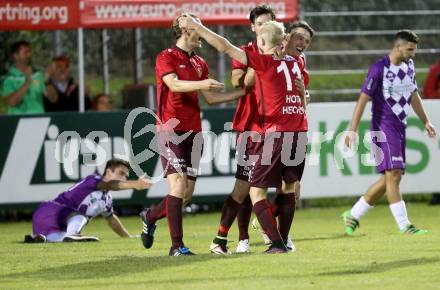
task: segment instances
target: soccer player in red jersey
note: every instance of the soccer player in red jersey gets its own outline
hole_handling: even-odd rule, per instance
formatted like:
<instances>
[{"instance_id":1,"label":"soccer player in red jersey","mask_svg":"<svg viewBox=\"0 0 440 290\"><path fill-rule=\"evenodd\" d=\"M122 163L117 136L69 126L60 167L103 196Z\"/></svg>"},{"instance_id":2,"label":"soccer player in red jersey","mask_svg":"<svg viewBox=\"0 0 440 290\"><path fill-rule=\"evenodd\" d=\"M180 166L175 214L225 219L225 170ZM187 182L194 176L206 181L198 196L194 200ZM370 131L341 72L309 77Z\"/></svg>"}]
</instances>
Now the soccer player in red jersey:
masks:
<instances>
[{"instance_id":1,"label":"soccer player in red jersey","mask_svg":"<svg viewBox=\"0 0 440 290\"><path fill-rule=\"evenodd\" d=\"M156 60L157 99L158 107L157 114L160 120L157 125L158 142L161 159L170 190L169 194L157 205L140 212L143 223L142 241L145 248L150 248L153 244L156 221L167 216L172 243L169 256L194 255L183 243L182 206L192 198L199 164L202 152L203 141L201 130L200 108L198 102L198 91L200 91L208 104L213 104L235 100L246 93L244 89L239 89L229 92L219 92L225 85L209 78L208 67L205 61L193 52L201 46L201 40L197 32L179 28L178 23L180 16L173 21L172 29L176 39L176 45L159 53ZM196 21L200 21L193 15L187 15Z\"/></svg>"},{"instance_id":2,"label":"soccer player in red jersey","mask_svg":"<svg viewBox=\"0 0 440 290\"><path fill-rule=\"evenodd\" d=\"M275 219L272 213L270 204L267 199L267 187L281 187L283 179L286 183L285 189L288 194L295 191L295 181L300 180L303 172L307 139L306 132L308 128L305 107L305 94L301 94L294 85L294 80L302 77L303 65L297 58L290 56L279 56L284 38L284 27L282 23L271 21L264 23L257 38L257 46L261 53L237 48L224 38L214 33L200 23L189 17L180 17L179 22L180 27L193 30L219 51L227 54L232 58L254 69L256 73L256 85L255 89L258 108L258 121L252 123L251 130L263 134L264 141L256 143L254 151L258 158L253 160L251 169L249 174L250 194L254 210L261 226L272 242L266 253L282 253L287 252L284 239L278 231ZM294 160L289 159L293 156Z\"/></svg>"},{"instance_id":3,"label":"soccer player in red jersey","mask_svg":"<svg viewBox=\"0 0 440 290\"><path fill-rule=\"evenodd\" d=\"M249 191L250 187L248 182L250 166L243 166L237 163L236 179L232 193L226 199L223 206L220 224L217 236L212 243L210 248L211 252L223 254L227 252L226 248L227 234L236 216L239 230L239 240L236 250L237 253L244 253L249 251L249 235L248 231L252 210L252 204L249 195ZM240 142L248 142L248 138L241 139L242 133L250 129L251 122L257 107L253 85L254 71L236 60L232 60L232 73L231 80L232 84L235 88L246 87L250 87L249 92L238 100L237 106L233 121L233 128L237 133L237 149L239 147ZM264 5L260 5L251 10L249 17L251 25L251 29L257 36L261 26L266 22L275 19L275 12L268 6ZM239 47L244 50L258 51L256 41L252 41L245 45ZM244 152L240 153L245 155L250 148L246 149L247 145L246 143ZM236 153L239 154L239 149Z\"/></svg>"}]
</instances>

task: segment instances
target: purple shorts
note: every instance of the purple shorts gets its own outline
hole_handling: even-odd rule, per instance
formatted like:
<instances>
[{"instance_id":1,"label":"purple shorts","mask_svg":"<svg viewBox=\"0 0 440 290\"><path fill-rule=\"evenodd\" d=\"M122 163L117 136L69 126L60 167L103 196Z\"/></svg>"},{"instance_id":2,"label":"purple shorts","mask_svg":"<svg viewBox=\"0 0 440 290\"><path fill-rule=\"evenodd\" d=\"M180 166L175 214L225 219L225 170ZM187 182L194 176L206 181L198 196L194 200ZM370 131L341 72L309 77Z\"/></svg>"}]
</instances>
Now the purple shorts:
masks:
<instances>
[{"instance_id":1,"label":"purple shorts","mask_svg":"<svg viewBox=\"0 0 440 290\"><path fill-rule=\"evenodd\" d=\"M273 187L280 188L283 180L288 184L301 180L304 171L305 163L307 140L307 132L273 132L281 135L277 138L271 137L267 138L268 134L262 136L263 142L255 142L254 154L258 155L258 159L252 166L249 175L249 182L252 187L265 188ZM273 146L269 145L273 142Z\"/></svg>"},{"instance_id":2,"label":"purple shorts","mask_svg":"<svg viewBox=\"0 0 440 290\"><path fill-rule=\"evenodd\" d=\"M371 152L373 153L376 164L376 169L378 173L383 173L388 170L397 169L405 170L405 164L406 158L405 154L406 142L406 136L405 131L400 128L393 126L393 124L387 124L381 123L380 125L373 123L371 127L372 141L375 146L372 146Z\"/></svg>"},{"instance_id":3,"label":"purple shorts","mask_svg":"<svg viewBox=\"0 0 440 290\"><path fill-rule=\"evenodd\" d=\"M66 231L67 223L67 219L70 214L75 211L58 203L51 201L41 203L34 213L32 219L33 234L36 235L38 234L47 235L51 233L56 232Z\"/></svg>"}]
</instances>

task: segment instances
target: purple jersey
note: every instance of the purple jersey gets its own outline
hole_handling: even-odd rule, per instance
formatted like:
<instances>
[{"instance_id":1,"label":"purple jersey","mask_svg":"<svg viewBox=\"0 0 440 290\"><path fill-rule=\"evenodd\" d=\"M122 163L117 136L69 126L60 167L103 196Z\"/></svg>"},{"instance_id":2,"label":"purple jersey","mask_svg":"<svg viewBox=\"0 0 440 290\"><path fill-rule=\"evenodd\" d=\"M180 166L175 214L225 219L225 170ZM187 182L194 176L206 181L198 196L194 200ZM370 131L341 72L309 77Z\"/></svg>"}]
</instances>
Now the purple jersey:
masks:
<instances>
[{"instance_id":1,"label":"purple jersey","mask_svg":"<svg viewBox=\"0 0 440 290\"><path fill-rule=\"evenodd\" d=\"M109 216L113 214L112 197L108 192L99 190L97 188L98 183L102 181L102 176L96 175L90 175L85 178L71 187L66 191L60 194L54 201L86 216L91 218L100 215L105 216Z\"/></svg>"},{"instance_id":2,"label":"purple jersey","mask_svg":"<svg viewBox=\"0 0 440 290\"><path fill-rule=\"evenodd\" d=\"M399 129L404 130L406 126L406 119L409 113L412 92L417 91L414 63L411 59L407 62L403 62L398 66L391 63L388 55L373 64L369 69L368 74L361 89L361 91L371 97L372 101L372 124L380 124L383 122L394 124Z\"/></svg>"}]
</instances>

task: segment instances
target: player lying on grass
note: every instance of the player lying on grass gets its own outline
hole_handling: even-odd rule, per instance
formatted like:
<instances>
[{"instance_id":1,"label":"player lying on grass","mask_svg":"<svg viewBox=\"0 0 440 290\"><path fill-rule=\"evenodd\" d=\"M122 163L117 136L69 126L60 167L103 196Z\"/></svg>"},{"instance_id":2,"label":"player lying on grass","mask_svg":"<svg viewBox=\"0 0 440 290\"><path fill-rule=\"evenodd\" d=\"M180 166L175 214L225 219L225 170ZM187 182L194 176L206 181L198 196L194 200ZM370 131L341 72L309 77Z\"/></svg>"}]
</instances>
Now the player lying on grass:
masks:
<instances>
[{"instance_id":1,"label":"player lying on grass","mask_svg":"<svg viewBox=\"0 0 440 290\"><path fill-rule=\"evenodd\" d=\"M130 166L128 162L120 159L112 159L107 162L103 176L93 174L88 176L61 194L53 200L41 203L33 215L32 219L33 235L25 235L25 242L61 242L84 241L97 241L98 238L91 236L81 236L80 234L86 224L93 218L99 215L104 216L111 229L117 234L122 237L131 237L131 236L114 213L112 203L112 195L107 191L114 190L121 190L130 189L143 190L149 188L152 184L146 179L141 177L137 180L127 180L129 172Z\"/></svg>"},{"instance_id":2,"label":"player lying on grass","mask_svg":"<svg viewBox=\"0 0 440 290\"><path fill-rule=\"evenodd\" d=\"M262 134L260 142L255 142L252 154L258 156L258 160L252 163L249 175L250 195L253 205L253 209L261 226L272 242L266 253L283 253L287 252L285 244L288 235L281 237L267 197L267 187L281 187L282 180L286 181L285 192L294 199L295 183L301 179L304 167L307 138L307 119L305 109L305 94L301 94L294 85L295 79L302 77L301 72L305 67L295 57L279 55L285 35L283 24L275 21L270 21L263 24L257 39L257 45L260 52L244 50L234 46L229 41L213 32L191 17L181 17L179 23L183 29L193 30L219 51L227 54L232 58L254 69L256 73L256 96L258 107L258 119L251 125L251 130ZM296 203L286 201L283 205L283 211L293 212L292 206ZM264 148L266 143L272 146L272 152L265 152Z\"/></svg>"},{"instance_id":3,"label":"player lying on grass","mask_svg":"<svg viewBox=\"0 0 440 290\"><path fill-rule=\"evenodd\" d=\"M382 175L355 204L351 209L343 213L343 219L346 233L352 235L358 226L360 218L367 213L382 196L386 193L390 209L401 232L411 234L424 234L428 231L416 227L409 221L405 204L399 189L401 178L405 171L406 121L411 106L424 125L430 138L436 137L435 128L430 122L423 106L422 101L417 89L415 67L412 59L415 55L419 38L413 31L403 30L396 34L393 47L390 54L378 60L370 67L354 111L349 131L345 139L346 146L351 147L355 141L357 129L366 104L371 98L372 102L372 111L371 128L374 146L373 153L376 159L376 169Z\"/></svg>"}]
</instances>

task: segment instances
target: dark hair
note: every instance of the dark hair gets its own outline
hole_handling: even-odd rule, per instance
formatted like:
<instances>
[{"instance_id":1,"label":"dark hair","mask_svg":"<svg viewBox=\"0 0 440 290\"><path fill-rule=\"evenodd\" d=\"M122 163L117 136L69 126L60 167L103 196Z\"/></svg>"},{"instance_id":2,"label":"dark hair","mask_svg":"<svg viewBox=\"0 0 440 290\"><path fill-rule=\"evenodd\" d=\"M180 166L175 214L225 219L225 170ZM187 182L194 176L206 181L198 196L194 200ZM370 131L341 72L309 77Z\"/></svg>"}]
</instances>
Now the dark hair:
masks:
<instances>
[{"instance_id":1,"label":"dark hair","mask_svg":"<svg viewBox=\"0 0 440 290\"><path fill-rule=\"evenodd\" d=\"M395 36L395 41L399 40L403 40L414 43L418 44L419 42L419 38L415 32L408 30L401 30L397 32Z\"/></svg>"},{"instance_id":2,"label":"dark hair","mask_svg":"<svg viewBox=\"0 0 440 290\"><path fill-rule=\"evenodd\" d=\"M275 20L275 13L274 11L270 6L262 4L257 6L250 11L249 19L252 24L254 24L256 17L257 19L260 15L269 14L270 14L272 20Z\"/></svg>"},{"instance_id":3,"label":"dark hair","mask_svg":"<svg viewBox=\"0 0 440 290\"><path fill-rule=\"evenodd\" d=\"M184 17L183 13L182 15L179 16L175 18L172 24L171 28L172 32L175 37L176 40L179 39L182 35L183 34L182 30L179 26L179 21L180 17ZM198 18L195 14L189 13L185 13L196 19L198 19Z\"/></svg>"},{"instance_id":4,"label":"dark hair","mask_svg":"<svg viewBox=\"0 0 440 290\"><path fill-rule=\"evenodd\" d=\"M291 23L288 25L287 32L289 33L293 30L297 28L303 28L307 30L310 34L310 35L312 39L315 33L314 29L305 21L299 20L301 21L295 21Z\"/></svg>"},{"instance_id":5,"label":"dark hair","mask_svg":"<svg viewBox=\"0 0 440 290\"><path fill-rule=\"evenodd\" d=\"M116 168L120 166L124 166L128 168L129 169L131 168L129 162L126 161L122 159L117 158L113 158L107 162L105 167L104 174L106 173L107 169L109 169L113 171Z\"/></svg>"},{"instance_id":6,"label":"dark hair","mask_svg":"<svg viewBox=\"0 0 440 290\"><path fill-rule=\"evenodd\" d=\"M21 40L23 41L18 41L13 43L11 46L11 55L13 55L19 52L22 47L30 47L30 43L27 41L25 41Z\"/></svg>"},{"instance_id":7,"label":"dark hair","mask_svg":"<svg viewBox=\"0 0 440 290\"><path fill-rule=\"evenodd\" d=\"M57 56L52 59L53 62L63 62L67 64L67 66L70 66L70 60L67 56L63 55L59 55L61 56Z\"/></svg>"}]
</instances>

